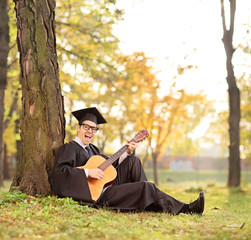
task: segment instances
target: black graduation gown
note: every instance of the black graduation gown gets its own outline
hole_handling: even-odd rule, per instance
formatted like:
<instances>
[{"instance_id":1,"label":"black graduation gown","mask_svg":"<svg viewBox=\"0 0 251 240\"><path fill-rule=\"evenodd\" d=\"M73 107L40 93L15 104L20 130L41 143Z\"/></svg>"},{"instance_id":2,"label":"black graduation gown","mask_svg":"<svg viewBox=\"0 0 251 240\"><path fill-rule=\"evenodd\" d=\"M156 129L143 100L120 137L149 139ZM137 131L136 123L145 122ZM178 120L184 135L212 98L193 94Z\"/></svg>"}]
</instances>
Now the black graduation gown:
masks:
<instances>
[{"instance_id":1,"label":"black graduation gown","mask_svg":"<svg viewBox=\"0 0 251 240\"><path fill-rule=\"evenodd\" d=\"M91 195L88 187L86 175L84 169L80 169L76 168L76 167L85 165L89 158L90 158L88 154L79 144L74 141L62 145L58 152L55 160L55 164L53 172L53 189L56 194L60 197L71 197L75 200L80 201L92 203ZM95 155L100 155L99 150L94 145L90 144L91 149Z\"/></svg>"},{"instance_id":2,"label":"black graduation gown","mask_svg":"<svg viewBox=\"0 0 251 240\"><path fill-rule=\"evenodd\" d=\"M117 161L113 164L117 171L117 177L113 185L109 187L104 192L97 201L93 201L88 187L87 180L84 170L76 168L76 167L85 165L89 158L88 154L79 144L74 141L63 145L56 156L53 174L53 191L60 197L70 197L84 204L100 206L105 206L111 209L124 210L137 210L162 211L177 215L184 205L184 203L177 200L161 191L152 183L148 182L140 161L136 156L132 155L128 157L118 166ZM91 143L90 146L94 154L108 158L105 156L100 154L99 149Z\"/></svg>"}]
</instances>

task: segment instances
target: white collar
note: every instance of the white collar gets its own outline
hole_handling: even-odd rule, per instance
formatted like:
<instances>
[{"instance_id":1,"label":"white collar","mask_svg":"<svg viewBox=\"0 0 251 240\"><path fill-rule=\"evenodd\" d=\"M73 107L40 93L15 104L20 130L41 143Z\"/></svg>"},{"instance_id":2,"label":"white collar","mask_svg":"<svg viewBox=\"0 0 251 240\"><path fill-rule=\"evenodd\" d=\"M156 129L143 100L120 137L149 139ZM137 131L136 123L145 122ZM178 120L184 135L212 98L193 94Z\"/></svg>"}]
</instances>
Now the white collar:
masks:
<instances>
[{"instance_id":1,"label":"white collar","mask_svg":"<svg viewBox=\"0 0 251 240\"><path fill-rule=\"evenodd\" d=\"M74 140L76 142L83 148L86 150L85 147L89 145L84 145L81 140L77 135Z\"/></svg>"}]
</instances>

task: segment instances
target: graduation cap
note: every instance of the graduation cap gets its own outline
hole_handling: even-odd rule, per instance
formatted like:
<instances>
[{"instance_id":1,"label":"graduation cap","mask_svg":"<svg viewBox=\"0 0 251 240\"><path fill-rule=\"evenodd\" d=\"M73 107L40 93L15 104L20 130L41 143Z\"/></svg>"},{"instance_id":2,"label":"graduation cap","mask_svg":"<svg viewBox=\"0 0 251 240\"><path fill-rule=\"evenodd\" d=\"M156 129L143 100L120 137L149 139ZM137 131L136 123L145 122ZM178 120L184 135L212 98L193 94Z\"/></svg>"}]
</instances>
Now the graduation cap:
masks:
<instances>
[{"instance_id":1,"label":"graduation cap","mask_svg":"<svg viewBox=\"0 0 251 240\"><path fill-rule=\"evenodd\" d=\"M86 120L89 120L96 123L96 124L100 124L107 123L107 122L101 114L97 109L96 107L91 107L93 108L87 108L79 110L72 112L72 113L77 120L78 120L79 124Z\"/></svg>"}]
</instances>

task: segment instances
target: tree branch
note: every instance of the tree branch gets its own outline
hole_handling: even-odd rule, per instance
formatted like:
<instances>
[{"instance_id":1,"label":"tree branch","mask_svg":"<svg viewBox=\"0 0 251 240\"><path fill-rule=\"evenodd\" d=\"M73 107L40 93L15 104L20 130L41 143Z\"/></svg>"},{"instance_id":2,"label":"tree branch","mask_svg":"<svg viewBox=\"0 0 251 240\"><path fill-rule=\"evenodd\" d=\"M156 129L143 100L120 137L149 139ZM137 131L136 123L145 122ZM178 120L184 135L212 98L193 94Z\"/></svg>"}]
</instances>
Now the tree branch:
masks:
<instances>
[{"instance_id":1,"label":"tree branch","mask_svg":"<svg viewBox=\"0 0 251 240\"><path fill-rule=\"evenodd\" d=\"M224 32L228 30L226 28L225 15L224 0L221 0L221 9L222 23Z\"/></svg>"}]
</instances>

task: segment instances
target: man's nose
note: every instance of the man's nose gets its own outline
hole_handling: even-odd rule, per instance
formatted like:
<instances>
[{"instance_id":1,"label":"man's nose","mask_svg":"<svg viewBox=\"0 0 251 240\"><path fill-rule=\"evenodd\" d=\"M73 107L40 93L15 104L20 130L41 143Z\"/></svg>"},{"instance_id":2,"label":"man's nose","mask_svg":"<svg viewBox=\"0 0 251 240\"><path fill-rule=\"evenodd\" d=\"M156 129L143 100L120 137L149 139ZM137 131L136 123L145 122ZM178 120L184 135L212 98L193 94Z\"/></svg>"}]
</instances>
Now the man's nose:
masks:
<instances>
[{"instance_id":1,"label":"man's nose","mask_svg":"<svg viewBox=\"0 0 251 240\"><path fill-rule=\"evenodd\" d=\"M92 133L92 131L91 126L87 131Z\"/></svg>"}]
</instances>

